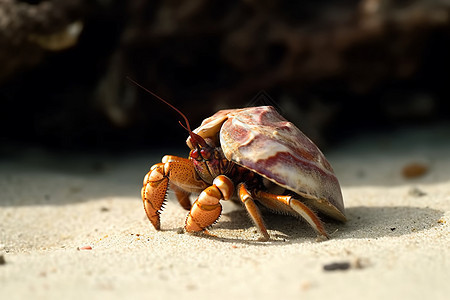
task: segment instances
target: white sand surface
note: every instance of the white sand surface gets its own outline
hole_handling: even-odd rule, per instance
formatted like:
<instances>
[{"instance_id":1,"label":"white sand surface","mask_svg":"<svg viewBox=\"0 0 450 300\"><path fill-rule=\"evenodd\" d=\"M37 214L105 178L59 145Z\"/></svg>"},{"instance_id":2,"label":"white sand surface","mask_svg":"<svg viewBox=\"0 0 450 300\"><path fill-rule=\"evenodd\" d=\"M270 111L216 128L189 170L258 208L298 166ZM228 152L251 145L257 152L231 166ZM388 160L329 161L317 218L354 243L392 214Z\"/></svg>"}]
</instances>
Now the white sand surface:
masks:
<instances>
[{"instance_id":1,"label":"white sand surface","mask_svg":"<svg viewBox=\"0 0 450 300\"><path fill-rule=\"evenodd\" d=\"M341 183L349 221L345 225L327 221L326 228L333 238L318 243L314 233L304 222L290 217L268 214L264 215L272 240L268 242L257 242L258 235L242 207L224 202L224 213L212 231L218 238L208 238L179 233L187 213L171 198L162 216L162 231L156 232L146 218L140 198L140 190L143 176L167 151L153 149L154 153L110 156L54 153L32 149L0 157L0 254L4 260L0 265L0 299L290 299L450 299L450 126L402 131L382 136L371 136L348 142L325 153L332 164ZM402 167L417 162L429 167L422 177L409 179L402 177ZM323 267L332 263L349 263L349 269L328 271ZM77 250L88 245L92 250Z\"/></svg>"}]
</instances>

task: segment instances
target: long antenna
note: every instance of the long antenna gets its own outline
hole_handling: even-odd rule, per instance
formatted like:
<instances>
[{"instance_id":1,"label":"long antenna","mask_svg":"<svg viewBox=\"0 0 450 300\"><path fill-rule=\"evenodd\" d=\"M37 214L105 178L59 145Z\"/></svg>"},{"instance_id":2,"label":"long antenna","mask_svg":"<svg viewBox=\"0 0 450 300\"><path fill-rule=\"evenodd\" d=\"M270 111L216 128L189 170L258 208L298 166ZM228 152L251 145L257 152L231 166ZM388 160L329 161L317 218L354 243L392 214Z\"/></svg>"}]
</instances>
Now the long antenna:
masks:
<instances>
[{"instance_id":1,"label":"long antenna","mask_svg":"<svg viewBox=\"0 0 450 300\"><path fill-rule=\"evenodd\" d=\"M166 104L177 112L184 118L186 124L186 128L181 122L179 122L181 126L189 132L191 139L196 146L201 145L203 148L207 145L203 138L200 136L196 134L191 130L189 122L187 118L181 111L171 104L156 94L146 88L132 79L128 76L126 78L131 82L142 89L161 101Z\"/></svg>"},{"instance_id":2,"label":"long antenna","mask_svg":"<svg viewBox=\"0 0 450 300\"><path fill-rule=\"evenodd\" d=\"M187 126L187 130L192 133L189 122L186 116L179 110L174 106L156 94L146 88L132 79L128 76L126 78L131 82L145 91L149 93L161 101L166 104L180 114L184 119Z\"/></svg>"}]
</instances>

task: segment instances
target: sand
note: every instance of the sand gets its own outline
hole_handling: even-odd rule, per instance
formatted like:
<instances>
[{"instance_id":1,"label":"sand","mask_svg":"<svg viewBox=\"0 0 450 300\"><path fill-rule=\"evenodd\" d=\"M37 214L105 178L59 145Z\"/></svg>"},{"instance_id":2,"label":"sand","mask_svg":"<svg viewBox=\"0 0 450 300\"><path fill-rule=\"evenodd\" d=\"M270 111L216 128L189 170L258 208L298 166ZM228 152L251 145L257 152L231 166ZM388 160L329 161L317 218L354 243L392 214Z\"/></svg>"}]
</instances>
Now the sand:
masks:
<instances>
[{"instance_id":1,"label":"sand","mask_svg":"<svg viewBox=\"0 0 450 300\"><path fill-rule=\"evenodd\" d=\"M388 135L359 138L329 150L325 153L332 164L341 183L349 221L345 224L327 221L326 227L332 238L326 241L317 241L314 232L302 221L291 217L269 214L264 215L272 240L260 243L254 227L242 207L224 202L224 213L212 231L218 238L208 238L180 233L187 213L171 198L162 216L162 231L156 232L146 218L139 195L143 177L151 165L159 161L164 153L181 154L185 149L172 151L153 149L151 153L137 153L125 155L96 155L53 153L37 149L29 149L3 155L0 161L0 299L158 299L224 299L232 297L247 299L450 299L450 151L450 126L441 126L394 132ZM422 176L406 179L401 170L412 163L418 163L427 168Z\"/></svg>"}]
</instances>

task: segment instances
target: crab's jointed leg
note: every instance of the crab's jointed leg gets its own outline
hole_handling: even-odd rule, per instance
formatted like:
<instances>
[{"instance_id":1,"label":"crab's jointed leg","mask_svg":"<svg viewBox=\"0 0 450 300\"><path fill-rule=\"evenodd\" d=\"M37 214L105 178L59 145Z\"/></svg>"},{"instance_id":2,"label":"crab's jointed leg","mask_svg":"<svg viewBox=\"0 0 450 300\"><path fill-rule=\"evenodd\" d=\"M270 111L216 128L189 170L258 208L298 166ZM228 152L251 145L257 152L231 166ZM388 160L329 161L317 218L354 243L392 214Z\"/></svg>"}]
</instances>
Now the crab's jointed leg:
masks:
<instances>
[{"instance_id":1,"label":"crab's jointed leg","mask_svg":"<svg viewBox=\"0 0 450 300\"><path fill-rule=\"evenodd\" d=\"M267 207L276 211L285 211L290 210L295 214L299 215L308 222L313 229L320 235L326 238L329 237L322 223L318 217L313 211L300 201L295 199L290 196L284 195L278 195L265 192L261 191L256 191L255 196L263 205Z\"/></svg>"},{"instance_id":2,"label":"crab's jointed leg","mask_svg":"<svg viewBox=\"0 0 450 300\"><path fill-rule=\"evenodd\" d=\"M145 177L143 183L143 187L141 190L141 195L146 213L148 217L155 229L160 230L160 214L166 195L170 180L172 187L176 186L175 192L180 203L186 209L190 208L189 193L194 192L199 192L209 185L200 179L196 174L193 166L189 159L173 156L164 156L161 163L153 165Z\"/></svg>"},{"instance_id":3,"label":"crab's jointed leg","mask_svg":"<svg viewBox=\"0 0 450 300\"><path fill-rule=\"evenodd\" d=\"M220 202L221 199L227 200L230 199L234 191L234 185L230 179L223 175L219 175L214 180L212 185L203 190L194 203L187 217L185 226L186 232L206 232L206 228L214 223L220 216L222 209Z\"/></svg>"},{"instance_id":4,"label":"crab's jointed leg","mask_svg":"<svg viewBox=\"0 0 450 300\"><path fill-rule=\"evenodd\" d=\"M192 207L192 205L190 199L190 193L183 190L174 184L171 184L170 188L173 190L179 203L184 209L189 211Z\"/></svg>"},{"instance_id":5,"label":"crab's jointed leg","mask_svg":"<svg viewBox=\"0 0 450 300\"><path fill-rule=\"evenodd\" d=\"M270 237L268 233L260 212L253 199L250 193L242 182L238 187L238 194L239 198L244 204L246 209L255 225L262 236L260 239L262 241L267 241Z\"/></svg>"}]
</instances>

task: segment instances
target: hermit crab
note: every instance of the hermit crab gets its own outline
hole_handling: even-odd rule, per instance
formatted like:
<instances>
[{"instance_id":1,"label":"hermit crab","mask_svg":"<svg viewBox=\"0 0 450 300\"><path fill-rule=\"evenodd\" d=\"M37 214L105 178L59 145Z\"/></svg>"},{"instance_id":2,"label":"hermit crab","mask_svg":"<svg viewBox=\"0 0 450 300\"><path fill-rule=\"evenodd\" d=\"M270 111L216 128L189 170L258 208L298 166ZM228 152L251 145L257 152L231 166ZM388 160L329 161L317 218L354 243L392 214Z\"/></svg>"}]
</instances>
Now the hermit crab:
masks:
<instances>
[{"instance_id":1,"label":"hermit crab","mask_svg":"<svg viewBox=\"0 0 450 300\"><path fill-rule=\"evenodd\" d=\"M234 200L242 203L259 232L261 236L260 240L266 240L270 238L257 203L272 211L301 217L306 220L320 236L327 238L328 235L315 210L339 221L346 221L344 206L340 186L331 166L317 146L295 126L284 118L271 106L264 106L222 110L202 122L201 126L192 131L186 117L177 109L156 95L146 90L179 112L186 122L185 128L189 133L187 144L191 150L188 158L167 155L162 158L162 162L152 166L144 178L141 194L147 216L156 229L160 231L160 214L169 187L173 190L181 206L189 211L185 223L185 231L208 233L207 228L217 221L222 211L221 200ZM191 205L190 194L199 194L195 202Z\"/></svg>"}]
</instances>

